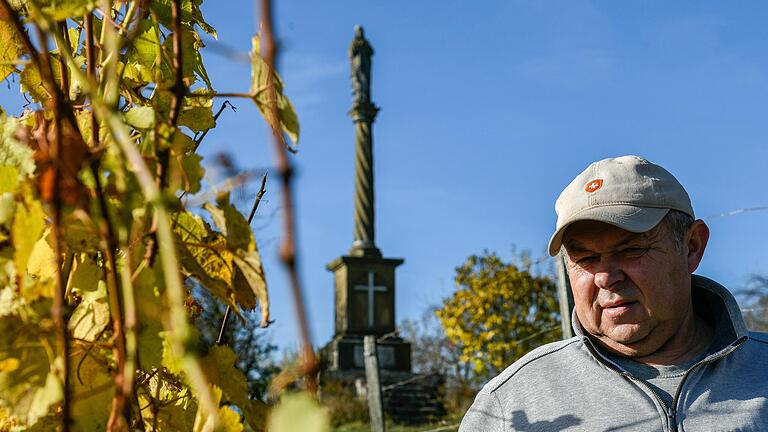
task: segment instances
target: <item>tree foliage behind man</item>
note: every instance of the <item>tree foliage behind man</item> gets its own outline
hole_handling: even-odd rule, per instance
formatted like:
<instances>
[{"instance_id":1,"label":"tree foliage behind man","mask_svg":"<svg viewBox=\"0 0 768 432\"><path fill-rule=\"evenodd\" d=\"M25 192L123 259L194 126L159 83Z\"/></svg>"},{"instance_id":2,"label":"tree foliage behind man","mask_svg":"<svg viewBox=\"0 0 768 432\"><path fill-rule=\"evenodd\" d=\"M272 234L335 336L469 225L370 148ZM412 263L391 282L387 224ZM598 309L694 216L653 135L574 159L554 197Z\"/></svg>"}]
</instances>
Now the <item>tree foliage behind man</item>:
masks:
<instances>
[{"instance_id":1,"label":"tree foliage behind man","mask_svg":"<svg viewBox=\"0 0 768 432\"><path fill-rule=\"evenodd\" d=\"M735 292L742 308L742 312L747 326L751 330L764 332L768 331L768 275L755 274L749 281L746 287Z\"/></svg>"},{"instance_id":2,"label":"tree foliage behind man","mask_svg":"<svg viewBox=\"0 0 768 432\"><path fill-rule=\"evenodd\" d=\"M470 365L475 383L482 383L489 377L497 374L524 354L537 346L557 340L562 336L559 327L559 309L557 301L556 284L551 275L534 274L530 259L524 256L517 262L506 262L493 252L486 251L481 255L471 255L456 271L457 291L449 298L445 299L441 308L435 312L444 327L447 338L461 351L460 361Z\"/></svg>"}]
</instances>

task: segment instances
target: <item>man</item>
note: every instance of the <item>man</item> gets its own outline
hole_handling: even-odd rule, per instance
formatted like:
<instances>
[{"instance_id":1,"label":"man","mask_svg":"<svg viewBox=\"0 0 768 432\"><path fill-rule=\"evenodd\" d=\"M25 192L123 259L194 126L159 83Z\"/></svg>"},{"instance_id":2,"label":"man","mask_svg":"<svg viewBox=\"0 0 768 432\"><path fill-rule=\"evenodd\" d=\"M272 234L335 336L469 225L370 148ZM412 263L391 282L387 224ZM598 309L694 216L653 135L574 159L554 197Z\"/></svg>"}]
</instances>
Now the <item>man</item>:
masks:
<instances>
[{"instance_id":1,"label":"man","mask_svg":"<svg viewBox=\"0 0 768 432\"><path fill-rule=\"evenodd\" d=\"M693 273L702 259L710 231L703 221L695 219L689 196L674 176L661 167L634 155L596 161L570 183L556 200L557 226L548 246L550 255L564 254L574 298L574 338L542 346L525 355L484 387L463 420L459 431L553 431L572 430L595 431L743 431L768 430L768 335L748 332L733 296L722 285Z\"/></svg>"}]
</instances>

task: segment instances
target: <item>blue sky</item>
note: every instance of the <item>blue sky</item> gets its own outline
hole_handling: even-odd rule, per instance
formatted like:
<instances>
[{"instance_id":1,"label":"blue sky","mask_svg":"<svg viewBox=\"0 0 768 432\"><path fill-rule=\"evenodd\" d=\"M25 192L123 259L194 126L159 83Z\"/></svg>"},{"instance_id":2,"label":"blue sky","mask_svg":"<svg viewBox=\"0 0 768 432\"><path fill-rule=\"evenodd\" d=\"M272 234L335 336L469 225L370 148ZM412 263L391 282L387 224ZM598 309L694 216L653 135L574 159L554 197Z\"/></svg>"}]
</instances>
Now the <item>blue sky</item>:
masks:
<instances>
[{"instance_id":1,"label":"blue sky","mask_svg":"<svg viewBox=\"0 0 768 432\"><path fill-rule=\"evenodd\" d=\"M347 50L355 24L362 24L374 49L372 98L382 109L374 126L377 214L376 241L385 255L407 260L398 270L397 319L414 318L452 292L454 268L469 255L490 248L509 258L516 247L542 257L555 220L554 200L566 184L593 160L624 154L640 154L669 168L688 189L699 217L768 204L768 145L768 27L768 5L761 3L684 2L352 1L283 1L276 6L277 28L284 47L281 65L287 92L297 107L302 127L301 150L297 156L301 266L315 343L324 344L333 333L333 283L323 265L349 249L352 239L354 129L346 114L351 104ZM768 273L768 259L762 251L768 237L768 212L762 211L708 220L713 235L700 272L734 288L744 284L753 272ZM206 149L228 149L256 165L269 165L272 157L263 129L254 130L252 115L243 110L222 120ZM225 8L210 2L205 11L224 43L244 48L254 27L253 2L228 2ZM268 267L275 318L274 340L284 347L296 341L293 317L282 270L274 264ZM248 69L208 54L209 70L224 90L247 79ZM266 258L274 258L279 236L279 221L271 220L259 231ZM273 194L262 215L280 203ZM233 9L242 12L233 20Z\"/></svg>"},{"instance_id":2,"label":"blue sky","mask_svg":"<svg viewBox=\"0 0 768 432\"><path fill-rule=\"evenodd\" d=\"M293 1L276 4L277 31L283 47L280 65L287 95L294 101L302 124L300 151L296 156L300 266L315 344L324 345L333 334L333 279L324 265L349 249L352 239L354 129L347 112L351 104L347 51L355 24L362 24L374 49L372 99L382 108L374 126L377 213L376 242L386 256L406 258L398 270L397 319L414 318L452 292L454 270L467 256L490 248L508 259L516 247L542 257L555 222L554 201L563 187L593 160L625 154L639 154L670 169L688 190L699 218L743 208L768 206L768 120L768 4L761 2L646 2L574 1L540 2L498 1ZM699 272L734 288L743 285L753 273L768 273L768 261L763 246L768 242L768 211L758 211L707 220L713 235ZM268 331L280 347L296 346L297 334L285 275L275 259L281 234L278 187L272 175L265 202L253 224L264 255L275 323ZM239 110L225 112L200 149L209 161L215 153L230 152L242 168L269 168L273 161L271 143L257 111L245 101L233 101ZM254 1L206 1L203 15L219 31L219 42L246 53L255 27ZM249 66L213 52L213 41L203 56L217 91L246 91L249 79ZM0 89L0 101L9 96L5 89Z\"/></svg>"}]
</instances>

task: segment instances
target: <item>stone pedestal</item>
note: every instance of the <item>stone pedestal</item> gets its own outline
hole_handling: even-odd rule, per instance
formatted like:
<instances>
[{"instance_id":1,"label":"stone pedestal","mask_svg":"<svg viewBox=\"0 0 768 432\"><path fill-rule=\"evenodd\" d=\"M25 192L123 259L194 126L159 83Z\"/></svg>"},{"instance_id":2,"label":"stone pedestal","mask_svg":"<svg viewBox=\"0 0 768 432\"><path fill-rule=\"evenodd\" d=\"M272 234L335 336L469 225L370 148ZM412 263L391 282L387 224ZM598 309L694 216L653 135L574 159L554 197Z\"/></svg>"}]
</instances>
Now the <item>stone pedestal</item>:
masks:
<instances>
[{"instance_id":1,"label":"stone pedestal","mask_svg":"<svg viewBox=\"0 0 768 432\"><path fill-rule=\"evenodd\" d=\"M380 369L387 370L409 372L411 368L411 358L410 344L394 334L396 321L395 310L395 268L403 263L403 259L348 256L341 256L328 264L327 269L334 273L335 289L335 335L323 350L323 357L327 371L364 371L362 341L364 335L386 336L379 344L378 352Z\"/></svg>"}]
</instances>

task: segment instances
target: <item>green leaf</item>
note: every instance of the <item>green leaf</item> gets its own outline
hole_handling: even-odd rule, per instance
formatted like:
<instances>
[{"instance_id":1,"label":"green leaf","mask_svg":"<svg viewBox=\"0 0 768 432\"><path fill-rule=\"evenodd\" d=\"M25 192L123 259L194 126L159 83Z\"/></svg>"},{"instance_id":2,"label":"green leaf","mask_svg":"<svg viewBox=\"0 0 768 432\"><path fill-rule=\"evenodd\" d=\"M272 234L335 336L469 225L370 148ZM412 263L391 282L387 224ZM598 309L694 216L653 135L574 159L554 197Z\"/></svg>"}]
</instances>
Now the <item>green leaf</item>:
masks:
<instances>
[{"instance_id":1,"label":"green leaf","mask_svg":"<svg viewBox=\"0 0 768 432\"><path fill-rule=\"evenodd\" d=\"M154 81L153 71L152 68L143 66L141 64L134 62L128 62L126 63L120 63L120 66L124 80L132 87L137 87L142 86Z\"/></svg>"},{"instance_id":2,"label":"green leaf","mask_svg":"<svg viewBox=\"0 0 768 432\"><path fill-rule=\"evenodd\" d=\"M36 242L31 252L26 268L26 277L23 284L22 293L24 297L28 302L39 297L45 297L52 298L54 293L56 270L56 257L45 236Z\"/></svg>"},{"instance_id":3,"label":"green leaf","mask_svg":"<svg viewBox=\"0 0 768 432\"><path fill-rule=\"evenodd\" d=\"M71 27L67 29L70 44L69 44L71 52L76 55L79 50L80 43L79 43L82 31L83 31L81 27Z\"/></svg>"},{"instance_id":4,"label":"green leaf","mask_svg":"<svg viewBox=\"0 0 768 432\"><path fill-rule=\"evenodd\" d=\"M23 53L21 40L13 25L8 20L2 19L0 22L0 62L13 62L19 59ZM0 64L0 81L4 80L10 74L17 70L16 66L9 64Z\"/></svg>"},{"instance_id":5,"label":"green leaf","mask_svg":"<svg viewBox=\"0 0 768 432\"><path fill-rule=\"evenodd\" d=\"M220 298L229 304L234 306L234 300L231 294L232 268L232 256L226 249L226 241L220 234L213 232L201 218L185 211L177 214L174 220L174 230L180 243L179 256L183 270L187 276L194 277L214 295Z\"/></svg>"},{"instance_id":6,"label":"green leaf","mask_svg":"<svg viewBox=\"0 0 768 432\"><path fill-rule=\"evenodd\" d=\"M12 242L15 249L14 262L17 272L21 273L26 269L28 260L36 243L40 238L43 233L45 214L40 203L30 197L31 193L27 192L25 202L17 204L11 231Z\"/></svg>"},{"instance_id":7,"label":"green leaf","mask_svg":"<svg viewBox=\"0 0 768 432\"><path fill-rule=\"evenodd\" d=\"M213 128L215 127L215 122L212 110L212 98L208 97L185 97L179 117L179 125L185 126L189 127L192 131L197 132ZM152 104L155 109L158 118L168 119L170 112L170 108L173 95L170 91L164 90L156 91L152 99ZM191 149L195 149L192 145Z\"/></svg>"},{"instance_id":8,"label":"green leaf","mask_svg":"<svg viewBox=\"0 0 768 432\"><path fill-rule=\"evenodd\" d=\"M240 284L235 285L236 295L239 303L250 310L254 307L250 300L255 295L258 300L260 308L261 316L260 327L267 327L269 324L270 317L269 306L269 301L264 272L259 254L255 251L247 252L239 248L233 256L234 261L247 283L245 287ZM250 288L250 293L246 288Z\"/></svg>"},{"instance_id":9,"label":"green leaf","mask_svg":"<svg viewBox=\"0 0 768 432\"><path fill-rule=\"evenodd\" d=\"M62 239L73 252L92 252L100 249L99 243L100 239L97 227L94 224L93 220L81 218L75 213L66 213L62 220L62 225L67 227L62 234Z\"/></svg>"},{"instance_id":10,"label":"green leaf","mask_svg":"<svg viewBox=\"0 0 768 432\"><path fill-rule=\"evenodd\" d=\"M16 288L11 284L11 280L15 277L15 272L12 261L4 258L0 258L0 286L4 286L4 288L0 289L0 317L16 314L18 313L20 307L24 306L24 300L17 295Z\"/></svg>"},{"instance_id":11,"label":"green leaf","mask_svg":"<svg viewBox=\"0 0 768 432\"><path fill-rule=\"evenodd\" d=\"M208 90L212 89L211 83L202 61L199 50L205 46L197 33L183 28L181 40L182 44L182 73L184 78L193 79L197 76L201 78L205 83ZM163 48L168 52L172 52L173 34L167 36L163 44ZM167 85L172 85L172 79L175 78L175 73L167 72L162 74L165 77L173 77ZM165 62L163 66L167 69L171 69L170 63Z\"/></svg>"},{"instance_id":12,"label":"green leaf","mask_svg":"<svg viewBox=\"0 0 768 432\"><path fill-rule=\"evenodd\" d=\"M50 407L60 401L63 397L63 384L54 373L48 372L45 383L41 389L35 392L33 399L30 405L30 410L28 414L28 422L33 423L47 414Z\"/></svg>"},{"instance_id":13,"label":"green leaf","mask_svg":"<svg viewBox=\"0 0 768 432\"><path fill-rule=\"evenodd\" d=\"M86 294L73 312L68 323L68 328L72 331L72 336L80 340L91 342L96 342L101 333L108 325L110 321L110 312L107 300L107 294L106 285L103 281L99 281L96 290Z\"/></svg>"},{"instance_id":14,"label":"green leaf","mask_svg":"<svg viewBox=\"0 0 768 432\"><path fill-rule=\"evenodd\" d=\"M38 70L33 64L28 64L22 71L20 80L21 86L21 91L29 93L34 100L39 103L49 100L51 96L48 93L43 84L42 79Z\"/></svg>"},{"instance_id":15,"label":"green leaf","mask_svg":"<svg viewBox=\"0 0 768 432\"><path fill-rule=\"evenodd\" d=\"M266 416L266 408L261 402L248 399L248 393L247 380L243 372L236 368L237 357L230 347L217 345L212 347L208 354L202 360L203 368L209 383L220 387L226 400L234 404L243 412L245 419L254 430L263 430Z\"/></svg>"},{"instance_id":16,"label":"green leaf","mask_svg":"<svg viewBox=\"0 0 768 432\"><path fill-rule=\"evenodd\" d=\"M11 192L0 193L0 225L5 225L13 220L16 204L14 196ZM6 234L0 233L0 239L4 238Z\"/></svg>"},{"instance_id":17,"label":"green leaf","mask_svg":"<svg viewBox=\"0 0 768 432\"><path fill-rule=\"evenodd\" d=\"M284 396L279 404L273 411L269 419L268 431L272 432L293 432L297 431L308 432L325 432L330 431L327 412L307 393L301 392Z\"/></svg>"},{"instance_id":18,"label":"green leaf","mask_svg":"<svg viewBox=\"0 0 768 432\"><path fill-rule=\"evenodd\" d=\"M11 166L15 168L18 172L19 180L23 180L34 175L35 170L34 155L33 150L26 145L19 142L15 137L16 131L21 127L21 123L19 119L12 117L8 117L0 113L0 141L4 145L0 145L0 165Z\"/></svg>"},{"instance_id":19,"label":"green leaf","mask_svg":"<svg viewBox=\"0 0 768 432\"><path fill-rule=\"evenodd\" d=\"M56 390L56 384L50 377L51 370L48 355L41 341L46 339L45 335L38 326L26 322L16 315L8 315L0 318L0 362L6 365L6 369L0 371L0 406L9 411L21 424L30 425L47 412L50 405L60 400L62 393ZM51 344L53 340L46 340L46 344ZM19 366L14 369L13 365Z\"/></svg>"},{"instance_id":20,"label":"green leaf","mask_svg":"<svg viewBox=\"0 0 768 432\"><path fill-rule=\"evenodd\" d=\"M282 131L288 136L294 146L298 145L299 135L299 127L298 118L291 102L283 93L283 83L278 74L270 69L266 62L260 55L260 40L258 36L254 36L252 40L253 47L250 53L252 70L251 77L251 94L262 115L278 136L282 139ZM275 119L270 107L274 103L279 117ZM277 99L273 101L270 99L272 92ZM269 92L270 85L275 91Z\"/></svg>"},{"instance_id":21,"label":"green leaf","mask_svg":"<svg viewBox=\"0 0 768 432\"><path fill-rule=\"evenodd\" d=\"M187 387L183 387L177 379L161 369L155 369L149 375L148 385L145 392L142 388L137 395L141 408L141 416L144 420L147 430L153 430L159 432L191 431L195 421L195 416L197 409L197 403Z\"/></svg>"},{"instance_id":22,"label":"green leaf","mask_svg":"<svg viewBox=\"0 0 768 432\"><path fill-rule=\"evenodd\" d=\"M174 349L174 345L170 339L172 336L166 331L164 331L159 333L159 334L162 339L162 366L170 373L179 376L183 375L183 368L182 359L179 352Z\"/></svg>"},{"instance_id":23,"label":"green leaf","mask_svg":"<svg viewBox=\"0 0 768 432\"><path fill-rule=\"evenodd\" d=\"M152 20L141 20L138 25L137 35L132 48L126 57L128 62L139 65L149 71L154 67L159 65L162 57L161 44L159 38L159 30L156 25Z\"/></svg>"},{"instance_id":24,"label":"green leaf","mask_svg":"<svg viewBox=\"0 0 768 432\"><path fill-rule=\"evenodd\" d=\"M70 285L72 293L77 295L85 299L97 299L102 297L101 292L102 288L99 284L103 283L102 279L104 274L103 270L91 257L84 253L75 257L71 278Z\"/></svg>"},{"instance_id":25,"label":"green leaf","mask_svg":"<svg viewBox=\"0 0 768 432\"><path fill-rule=\"evenodd\" d=\"M0 165L0 194L8 193L12 194L16 191L19 181L19 173L17 168L13 166Z\"/></svg>"},{"instance_id":26,"label":"green leaf","mask_svg":"<svg viewBox=\"0 0 768 432\"><path fill-rule=\"evenodd\" d=\"M109 324L110 320L110 312L107 297L106 283L102 280L103 269L86 254L79 254L74 261L70 285L73 294L77 295L81 299L69 320L68 327L76 339L91 342L95 342Z\"/></svg>"},{"instance_id":27,"label":"green leaf","mask_svg":"<svg viewBox=\"0 0 768 432\"><path fill-rule=\"evenodd\" d=\"M264 272L260 257L253 234L247 221L237 209L229 203L229 194L220 194L217 199L218 208L209 203L204 204L204 209L209 212L213 221L226 238L227 248L232 254L232 259L236 266L234 278L234 286L236 301L246 309L253 309L256 305L256 298L258 300L261 312L261 326L266 327L269 323L269 301Z\"/></svg>"},{"instance_id":28,"label":"green leaf","mask_svg":"<svg viewBox=\"0 0 768 432\"><path fill-rule=\"evenodd\" d=\"M169 188L173 190L182 189L192 194L199 192L200 188L200 183L205 174L205 170L201 165L202 157L192 151L184 154L179 154L172 151L169 166Z\"/></svg>"},{"instance_id":29,"label":"green leaf","mask_svg":"<svg viewBox=\"0 0 768 432\"><path fill-rule=\"evenodd\" d=\"M161 286L163 276L159 272L159 264L155 264L155 268L144 268L136 277L134 281L134 289L138 301L136 306L140 325L138 339L138 350L141 355L141 362L144 370L150 370L154 367L162 368L163 339L160 333L164 332L162 321L165 317L167 312L166 305L166 297Z\"/></svg>"},{"instance_id":30,"label":"green leaf","mask_svg":"<svg viewBox=\"0 0 768 432\"><path fill-rule=\"evenodd\" d=\"M155 124L155 112L153 108L148 106L134 106L126 112L125 111L124 118L128 124L137 129L143 130L152 129Z\"/></svg>"},{"instance_id":31,"label":"green leaf","mask_svg":"<svg viewBox=\"0 0 768 432\"><path fill-rule=\"evenodd\" d=\"M181 19L183 26L192 27L195 23L207 33L217 39L217 31L203 19L200 9L201 0L182 0L181 5ZM171 29L172 27L171 9L170 0L157 0L150 3L150 7L154 10L158 17L158 21L163 24L166 28Z\"/></svg>"},{"instance_id":32,"label":"green leaf","mask_svg":"<svg viewBox=\"0 0 768 432\"><path fill-rule=\"evenodd\" d=\"M64 1L58 0L44 0L36 2L41 6L42 12L49 16L53 21L61 21L67 18L71 18L80 17L84 15L95 7L97 2L94 0L68 0Z\"/></svg>"},{"instance_id":33,"label":"green leaf","mask_svg":"<svg viewBox=\"0 0 768 432\"><path fill-rule=\"evenodd\" d=\"M184 100L184 105L180 114L179 120L179 124L189 127L193 132L198 132L214 128L215 126L215 120L213 114L213 101L211 97L186 97Z\"/></svg>"},{"instance_id":34,"label":"green leaf","mask_svg":"<svg viewBox=\"0 0 768 432\"><path fill-rule=\"evenodd\" d=\"M100 431L107 430L106 426L111 410L112 399L115 392L114 378L108 366L108 362L99 355L86 351L86 347L81 345L75 351L83 354L73 356L70 361L70 382L73 387L73 393L71 409L71 415L74 422L73 431Z\"/></svg>"}]
</instances>

